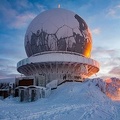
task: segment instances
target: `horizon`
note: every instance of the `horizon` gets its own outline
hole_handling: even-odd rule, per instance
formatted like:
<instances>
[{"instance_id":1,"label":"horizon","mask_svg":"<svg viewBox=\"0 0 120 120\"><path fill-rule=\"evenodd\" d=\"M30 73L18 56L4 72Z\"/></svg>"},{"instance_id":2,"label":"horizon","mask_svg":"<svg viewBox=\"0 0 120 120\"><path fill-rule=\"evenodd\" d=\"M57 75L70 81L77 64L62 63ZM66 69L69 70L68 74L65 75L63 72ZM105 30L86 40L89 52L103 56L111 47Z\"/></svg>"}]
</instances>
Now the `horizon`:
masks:
<instances>
[{"instance_id":1,"label":"horizon","mask_svg":"<svg viewBox=\"0 0 120 120\"><path fill-rule=\"evenodd\" d=\"M120 50L119 46L120 44L119 37L120 27L119 29L120 23L120 1L118 0L115 1L109 0L104 1L104 0L99 1L99 5L96 0L80 1L55 0L51 2L48 1L50 0L39 0L41 1L35 0L24 0L18 1L20 0L13 0L11 1L7 0L3 0L5 1L0 1L0 17L1 15L0 24L0 28L1 26L0 33L0 79L10 78L14 78L19 75L20 76L16 69L17 63L18 62L22 59L26 58L27 56L24 47L24 37L28 26L33 19L39 14L44 11L56 8L60 5L60 7L74 12L75 13L76 13L84 19L90 29L92 36L93 45L92 49L91 58L92 58L100 63L100 70L97 74L97 77L105 78L110 77L116 77L120 78ZM95 75L91 77L96 77Z\"/></svg>"}]
</instances>

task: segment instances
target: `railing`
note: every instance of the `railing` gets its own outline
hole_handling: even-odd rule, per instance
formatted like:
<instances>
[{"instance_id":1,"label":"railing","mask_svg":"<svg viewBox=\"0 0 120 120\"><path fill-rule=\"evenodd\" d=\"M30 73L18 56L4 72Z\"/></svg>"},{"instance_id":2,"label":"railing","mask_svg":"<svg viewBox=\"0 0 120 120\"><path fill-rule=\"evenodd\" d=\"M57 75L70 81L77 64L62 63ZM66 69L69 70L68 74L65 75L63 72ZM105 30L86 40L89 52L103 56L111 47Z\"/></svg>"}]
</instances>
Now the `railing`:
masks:
<instances>
[{"instance_id":1,"label":"railing","mask_svg":"<svg viewBox=\"0 0 120 120\"><path fill-rule=\"evenodd\" d=\"M35 56L46 54L57 53L70 54L78 55L84 57L86 57L84 55L79 53L68 51L47 51L45 52L37 53L33 55L32 56L32 57Z\"/></svg>"},{"instance_id":2,"label":"railing","mask_svg":"<svg viewBox=\"0 0 120 120\"><path fill-rule=\"evenodd\" d=\"M62 53L62 54L71 54L71 55L77 55L83 57L84 61L86 61L85 63L88 63L89 61L90 65L92 65L98 67L100 66L98 62L90 58L88 58L86 59L86 57L84 55L75 52L69 52L69 51L47 51L47 52L41 52L41 53L34 54L33 56L30 57L35 57L36 56L36 57L40 55L45 55L45 54ZM22 60L17 63L17 68L18 68L23 65L29 64L29 58L27 58ZM87 61L86 60L87 60Z\"/></svg>"}]
</instances>

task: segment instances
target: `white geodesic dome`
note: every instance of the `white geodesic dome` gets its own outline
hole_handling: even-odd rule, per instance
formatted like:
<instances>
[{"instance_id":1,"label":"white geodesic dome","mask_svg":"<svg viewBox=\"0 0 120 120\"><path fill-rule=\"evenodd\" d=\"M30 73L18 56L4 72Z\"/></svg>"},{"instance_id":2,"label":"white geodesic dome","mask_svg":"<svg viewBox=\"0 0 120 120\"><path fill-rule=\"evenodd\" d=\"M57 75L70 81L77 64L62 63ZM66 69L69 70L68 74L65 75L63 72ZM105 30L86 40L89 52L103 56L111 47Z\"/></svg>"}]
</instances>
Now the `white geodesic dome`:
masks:
<instances>
[{"instance_id":1,"label":"white geodesic dome","mask_svg":"<svg viewBox=\"0 0 120 120\"><path fill-rule=\"evenodd\" d=\"M87 25L83 19L78 15L70 11L64 9L58 8L50 10L41 13L36 17L34 18L28 27L25 37L25 49L28 57L29 57L35 54L44 52L49 51L66 51L78 53L83 55L86 57L90 57L91 50L92 46L92 40L90 32Z\"/></svg>"}]
</instances>

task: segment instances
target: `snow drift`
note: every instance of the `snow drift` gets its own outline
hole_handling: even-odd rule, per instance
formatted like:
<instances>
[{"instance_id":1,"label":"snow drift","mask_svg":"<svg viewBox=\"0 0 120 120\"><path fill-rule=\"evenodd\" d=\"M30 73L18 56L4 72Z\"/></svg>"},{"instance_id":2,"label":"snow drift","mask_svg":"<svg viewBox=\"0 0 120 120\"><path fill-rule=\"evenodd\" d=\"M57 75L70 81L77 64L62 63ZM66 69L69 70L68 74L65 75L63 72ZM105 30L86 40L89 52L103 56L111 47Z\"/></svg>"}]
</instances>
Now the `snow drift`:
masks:
<instances>
[{"instance_id":1,"label":"snow drift","mask_svg":"<svg viewBox=\"0 0 120 120\"><path fill-rule=\"evenodd\" d=\"M101 79L97 78L98 79L89 80L88 82L88 80L82 83L76 82L67 82L61 85L56 89L52 91L52 93L48 98L44 98L39 100L35 102L24 103L20 103L17 99L18 98L8 98L3 101L0 101L0 119L3 120L119 120L120 118L119 111L120 113L120 102L115 102L106 96L106 92L105 85L106 87L106 82Z\"/></svg>"}]
</instances>

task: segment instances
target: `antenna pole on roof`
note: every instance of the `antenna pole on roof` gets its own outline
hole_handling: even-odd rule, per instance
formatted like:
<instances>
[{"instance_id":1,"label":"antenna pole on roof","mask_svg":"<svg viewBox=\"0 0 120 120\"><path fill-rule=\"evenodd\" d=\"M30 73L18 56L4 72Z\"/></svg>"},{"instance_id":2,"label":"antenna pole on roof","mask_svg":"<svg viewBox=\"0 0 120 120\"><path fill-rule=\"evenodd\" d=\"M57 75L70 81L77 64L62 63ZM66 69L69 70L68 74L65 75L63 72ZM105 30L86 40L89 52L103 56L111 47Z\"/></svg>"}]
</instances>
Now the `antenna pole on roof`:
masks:
<instances>
[{"instance_id":1,"label":"antenna pole on roof","mask_svg":"<svg viewBox=\"0 0 120 120\"><path fill-rule=\"evenodd\" d=\"M58 8L60 8L60 4L58 4Z\"/></svg>"}]
</instances>

